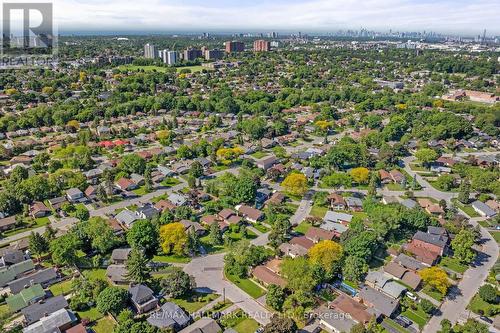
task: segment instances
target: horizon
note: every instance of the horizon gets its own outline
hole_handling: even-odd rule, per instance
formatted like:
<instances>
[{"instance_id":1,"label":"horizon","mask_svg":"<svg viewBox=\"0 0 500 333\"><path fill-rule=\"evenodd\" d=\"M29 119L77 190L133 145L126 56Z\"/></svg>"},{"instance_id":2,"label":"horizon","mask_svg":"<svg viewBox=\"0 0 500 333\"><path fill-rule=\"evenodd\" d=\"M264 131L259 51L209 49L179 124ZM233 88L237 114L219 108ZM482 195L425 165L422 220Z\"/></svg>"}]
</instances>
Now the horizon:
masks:
<instances>
[{"instance_id":1,"label":"horizon","mask_svg":"<svg viewBox=\"0 0 500 333\"><path fill-rule=\"evenodd\" d=\"M104 3L93 0L58 0L54 2L54 19L62 34L72 34L84 31L89 33L128 32L134 31L133 27L140 27L140 32L149 33L167 33L171 31L223 33L240 32L263 32L272 31L301 32L311 34L330 34L342 30L358 30L362 28L372 31L394 31L407 32L411 31L470 36L481 34L485 28L490 36L500 35L500 25L498 21L500 2L492 0L481 0L472 2L444 0L435 1L395 0L374 1L370 0L355 1L323 0L278 0L271 3L262 0L252 1L243 0L239 1L163 0L153 0L140 3L131 1L112 1Z\"/></svg>"}]
</instances>

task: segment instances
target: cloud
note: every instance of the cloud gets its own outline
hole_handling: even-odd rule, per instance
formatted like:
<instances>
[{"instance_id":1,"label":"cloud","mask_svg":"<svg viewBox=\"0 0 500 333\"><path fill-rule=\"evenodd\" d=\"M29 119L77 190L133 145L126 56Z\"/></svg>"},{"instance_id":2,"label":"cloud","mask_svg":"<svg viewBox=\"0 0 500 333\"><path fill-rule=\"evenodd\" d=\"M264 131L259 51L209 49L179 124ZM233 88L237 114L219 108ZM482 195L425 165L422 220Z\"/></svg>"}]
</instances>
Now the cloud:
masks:
<instances>
[{"instance_id":1,"label":"cloud","mask_svg":"<svg viewBox=\"0 0 500 333\"><path fill-rule=\"evenodd\" d=\"M467 1L463 0L422 0L305 0L245 1L159 0L140 1L122 0L55 0L55 14L60 31L85 29L89 30L186 31L214 31L218 30L235 31L256 30L260 31L279 30L294 31L331 32L341 29L358 29L362 27L370 29L380 30L423 31L454 32L476 34L486 28L490 34L500 33L500 26L498 18L500 11L500 2L496 0Z\"/></svg>"}]
</instances>

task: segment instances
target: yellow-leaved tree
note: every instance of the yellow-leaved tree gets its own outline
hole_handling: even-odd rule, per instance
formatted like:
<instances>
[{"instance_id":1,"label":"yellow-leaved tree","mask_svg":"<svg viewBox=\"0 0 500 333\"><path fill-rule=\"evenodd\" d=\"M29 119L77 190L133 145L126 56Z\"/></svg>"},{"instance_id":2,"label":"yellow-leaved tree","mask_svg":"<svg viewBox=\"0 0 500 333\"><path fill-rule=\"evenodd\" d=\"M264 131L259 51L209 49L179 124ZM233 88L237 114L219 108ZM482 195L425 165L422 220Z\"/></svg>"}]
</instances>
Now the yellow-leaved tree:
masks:
<instances>
[{"instance_id":1,"label":"yellow-leaved tree","mask_svg":"<svg viewBox=\"0 0 500 333\"><path fill-rule=\"evenodd\" d=\"M281 185L284 187L287 192L293 195L301 196L304 195L308 188L307 179L305 175L301 173L290 173L284 180Z\"/></svg>"},{"instance_id":2,"label":"yellow-leaved tree","mask_svg":"<svg viewBox=\"0 0 500 333\"><path fill-rule=\"evenodd\" d=\"M160 228L160 235L161 245L164 253L168 255L171 254L180 255L184 254L185 247L187 240L187 235L185 231L184 226L180 223L172 223L164 225Z\"/></svg>"},{"instance_id":3,"label":"yellow-leaved tree","mask_svg":"<svg viewBox=\"0 0 500 333\"><path fill-rule=\"evenodd\" d=\"M327 273L332 273L334 270L336 265L341 259L343 255L343 251L342 246L338 243L334 241L328 240L324 240L317 243L309 249L308 253L311 263L320 265Z\"/></svg>"},{"instance_id":4,"label":"yellow-leaved tree","mask_svg":"<svg viewBox=\"0 0 500 333\"><path fill-rule=\"evenodd\" d=\"M435 290L439 291L442 295L446 295L447 291L451 284L448 278L447 274L442 268L435 266L426 268L419 271L419 274L426 285Z\"/></svg>"},{"instance_id":5,"label":"yellow-leaved tree","mask_svg":"<svg viewBox=\"0 0 500 333\"><path fill-rule=\"evenodd\" d=\"M367 168L363 167L358 167L350 170L350 174L352 178L356 183L360 184L364 184L368 182L369 176L369 171Z\"/></svg>"}]
</instances>

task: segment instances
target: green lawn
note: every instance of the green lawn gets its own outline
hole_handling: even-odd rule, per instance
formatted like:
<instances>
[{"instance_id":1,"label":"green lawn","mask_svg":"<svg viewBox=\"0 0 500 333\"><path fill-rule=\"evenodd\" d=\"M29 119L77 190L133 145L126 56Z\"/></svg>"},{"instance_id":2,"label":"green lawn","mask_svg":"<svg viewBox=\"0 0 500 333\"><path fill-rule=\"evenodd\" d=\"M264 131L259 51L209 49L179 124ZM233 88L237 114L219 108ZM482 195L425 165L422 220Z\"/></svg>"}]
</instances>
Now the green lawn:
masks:
<instances>
[{"instance_id":1,"label":"green lawn","mask_svg":"<svg viewBox=\"0 0 500 333\"><path fill-rule=\"evenodd\" d=\"M265 233L270 230L265 226L260 223L256 223L252 225L254 226L253 227L259 231L263 233Z\"/></svg>"},{"instance_id":2,"label":"green lawn","mask_svg":"<svg viewBox=\"0 0 500 333\"><path fill-rule=\"evenodd\" d=\"M264 295L265 294L265 290L258 285L258 284L247 278L242 279L236 276L228 274L226 274L226 278L234 284L252 297L254 298L258 298Z\"/></svg>"},{"instance_id":3,"label":"green lawn","mask_svg":"<svg viewBox=\"0 0 500 333\"><path fill-rule=\"evenodd\" d=\"M100 319L104 317L103 316L96 308L97 307L93 307L88 310L84 311L77 311L76 313L79 315L80 319L86 318L90 320L91 321L95 321Z\"/></svg>"},{"instance_id":4,"label":"green lawn","mask_svg":"<svg viewBox=\"0 0 500 333\"><path fill-rule=\"evenodd\" d=\"M182 298L172 299L168 299L181 307L189 313L193 313L200 309L211 302L218 298L219 296L215 294L209 294L196 293Z\"/></svg>"},{"instance_id":5,"label":"green lawn","mask_svg":"<svg viewBox=\"0 0 500 333\"><path fill-rule=\"evenodd\" d=\"M401 314L405 316L414 322L418 325L421 330L429 320L429 316L418 306L419 307L415 310L409 308L403 312Z\"/></svg>"},{"instance_id":6,"label":"green lawn","mask_svg":"<svg viewBox=\"0 0 500 333\"><path fill-rule=\"evenodd\" d=\"M440 292L433 290L428 287L424 287L422 290L425 294L440 302L442 301L444 297Z\"/></svg>"},{"instance_id":7,"label":"green lawn","mask_svg":"<svg viewBox=\"0 0 500 333\"><path fill-rule=\"evenodd\" d=\"M490 233L496 241L496 242L500 244L500 231L489 231Z\"/></svg>"},{"instance_id":8,"label":"green lawn","mask_svg":"<svg viewBox=\"0 0 500 333\"><path fill-rule=\"evenodd\" d=\"M71 292L71 289L72 279L67 279L67 280L60 282L49 287L49 289L55 297L56 296L61 295L65 295Z\"/></svg>"},{"instance_id":9,"label":"green lawn","mask_svg":"<svg viewBox=\"0 0 500 333\"><path fill-rule=\"evenodd\" d=\"M307 233L307 231L313 226L310 223L303 221L296 227L293 229L298 233L303 234L303 235Z\"/></svg>"},{"instance_id":10,"label":"green lawn","mask_svg":"<svg viewBox=\"0 0 500 333\"><path fill-rule=\"evenodd\" d=\"M387 189L391 191L403 191L405 190L400 184L396 183L390 183L386 184Z\"/></svg>"},{"instance_id":11,"label":"green lawn","mask_svg":"<svg viewBox=\"0 0 500 333\"><path fill-rule=\"evenodd\" d=\"M465 205L460 202L456 199L454 199L456 198L452 199L452 203L458 208L461 209L461 210L472 218L476 217L480 217L480 215L473 209L471 205Z\"/></svg>"},{"instance_id":12,"label":"green lawn","mask_svg":"<svg viewBox=\"0 0 500 333\"><path fill-rule=\"evenodd\" d=\"M385 323L389 326L391 327L398 332L403 333L408 333L408 331L401 326L399 325L389 318L385 318L383 321Z\"/></svg>"},{"instance_id":13,"label":"green lawn","mask_svg":"<svg viewBox=\"0 0 500 333\"><path fill-rule=\"evenodd\" d=\"M109 333L113 331L115 326L114 322L109 318L107 317L105 317L98 320L95 326L92 327L93 330L97 333Z\"/></svg>"},{"instance_id":14,"label":"green lawn","mask_svg":"<svg viewBox=\"0 0 500 333\"><path fill-rule=\"evenodd\" d=\"M50 224L50 221L48 217L40 217L42 218L38 218L34 219L34 223L29 225L27 224L23 224L23 226L9 231L4 232L3 235L6 237L15 235L19 233L29 231Z\"/></svg>"},{"instance_id":15,"label":"green lawn","mask_svg":"<svg viewBox=\"0 0 500 333\"><path fill-rule=\"evenodd\" d=\"M4 318L8 318L11 315L10 310L7 304L4 304L0 305L0 320Z\"/></svg>"},{"instance_id":16,"label":"green lawn","mask_svg":"<svg viewBox=\"0 0 500 333\"><path fill-rule=\"evenodd\" d=\"M269 155L267 154L266 153L261 151L258 151L253 153L252 152L251 156L257 159L260 159L267 156Z\"/></svg>"},{"instance_id":17,"label":"green lawn","mask_svg":"<svg viewBox=\"0 0 500 333\"><path fill-rule=\"evenodd\" d=\"M177 71L178 73L183 70L186 69L192 70L190 71L192 72L200 72L204 69L208 71L212 70L211 69L206 67L204 67L200 65L196 66L191 66L177 67Z\"/></svg>"},{"instance_id":18,"label":"green lawn","mask_svg":"<svg viewBox=\"0 0 500 333\"><path fill-rule=\"evenodd\" d=\"M87 270L82 270L82 273L86 278L91 279L106 279L106 270L104 269L85 269Z\"/></svg>"},{"instance_id":19,"label":"green lawn","mask_svg":"<svg viewBox=\"0 0 500 333\"><path fill-rule=\"evenodd\" d=\"M188 263L192 260L190 259L192 258L188 257L173 255L158 255L153 257L153 261L155 262L170 263Z\"/></svg>"},{"instance_id":20,"label":"green lawn","mask_svg":"<svg viewBox=\"0 0 500 333\"><path fill-rule=\"evenodd\" d=\"M144 195L148 192L145 185L142 186L132 191L137 195L140 196Z\"/></svg>"},{"instance_id":21,"label":"green lawn","mask_svg":"<svg viewBox=\"0 0 500 333\"><path fill-rule=\"evenodd\" d=\"M476 294L471 301L468 306L468 309L477 314L483 314L489 317L493 317L495 314L500 313L500 304L492 304L488 303L481 299L481 297L477 294Z\"/></svg>"},{"instance_id":22,"label":"green lawn","mask_svg":"<svg viewBox=\"0 0 500 333\"><path fill-rule=\"evenodd\" d=\"M177 178L171 177L167 177L169 178L165 178L161 183L162 186L171 187L172 187L179 184L180 182Z\"/></svg>"},{"instance_id":23,"label":"green lawn","mask_svg":"<svg viewBox=\"0 0 500 333\"><path fill-rule=\"evenodd\" d=\"M442 257L439 265L447 268L458 273L459 273L463 274L467 269L469 267L461 263L456 259L451 257Z\"/></svg>"},{"instance_id":24,"label":"green lawn","mask_svg":"<svg viewBox=\"0 0 500 333\"><path fill-rule=\"evenodd\" d=\"M243 320L235 326L234 325L233 329L240 333L248 333L255 332L259 326L258 322L251 318L246 318Z\"/></svg>"},{"instance_id":25,"label":"green lawn","mask_svg":"<svg viewBox=\"0 0 500 333\"><path fill-rule=\"evenodd\" d=\"M311 210L310 215L315 217L322 218L323 218L328 210L328 207L324 207L316 205L313 205L312 209Z\"/></svg>"},{"instance_id":26,"label":"green lawn","mask_svg":"<svg viewBox=\"0 0 500 333\"><path fill-rule=\"evenodd\" d=\"M144 70L146 72L155 71L164 73L167 71L168 67L163 67L151 65L146 66L126 65L120 65L122 66L118 66L118 68L119 70L136 71Z\"/></svg>"}]
</instances>

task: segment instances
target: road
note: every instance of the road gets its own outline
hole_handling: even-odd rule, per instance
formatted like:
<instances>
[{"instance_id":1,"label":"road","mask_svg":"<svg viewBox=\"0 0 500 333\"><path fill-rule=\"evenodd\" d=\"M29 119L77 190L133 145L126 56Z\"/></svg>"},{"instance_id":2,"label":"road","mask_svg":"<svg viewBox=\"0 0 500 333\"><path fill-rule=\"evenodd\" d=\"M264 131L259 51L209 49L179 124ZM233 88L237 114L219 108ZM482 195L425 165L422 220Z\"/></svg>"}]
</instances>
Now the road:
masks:
<instances>
[{"instance_id":1,"label":"road","mask_svg":"<svg viewBox=\"0 0 500 333\"><path fill-rule=\"evenodd\" d=\"M233 284L225 279L223 274L224 260L223 260L225 253L222 253L195 258L188 264L184 267L184 271L194 277L198 288L206 288L216 293L223 295L231 301L259 323L263 325L268 323L272 313L243 291Z\"/></svg>"},{"instance_id":2,"label":"road","mask_svg":"<svg viewBox=\"0 0 500 333\"><path fill-rule=\"evenodd\" d=\"M290 219L290 222L292 226L296 226L300 224L304 219L310 215L310 212L312 207L311 202L314 191L310 190L305 194L303 199L301 200L298 208L294 214Z\"/></svg>"}]
</instances>

